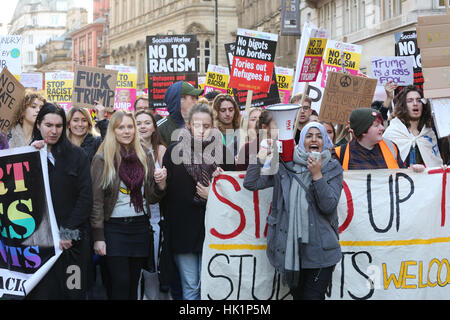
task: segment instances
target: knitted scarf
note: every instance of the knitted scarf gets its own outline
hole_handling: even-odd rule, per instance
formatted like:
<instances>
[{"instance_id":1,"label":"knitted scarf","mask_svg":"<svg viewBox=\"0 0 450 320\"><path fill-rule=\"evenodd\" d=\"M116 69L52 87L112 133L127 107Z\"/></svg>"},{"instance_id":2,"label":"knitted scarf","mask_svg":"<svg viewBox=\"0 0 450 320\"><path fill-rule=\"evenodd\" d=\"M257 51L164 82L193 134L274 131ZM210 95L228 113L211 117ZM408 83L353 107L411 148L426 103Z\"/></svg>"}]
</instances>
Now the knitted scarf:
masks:
<instances>
[{"instance_id":1,"label":"knitted scarf","mask_svg":"<svg viewBox=\"0 0 450 320\"><path fill-rule=\"evenodd\" d=\"M195 183L199 182L204 186L208 186L212 178L212 174L217 168L217 158L222 162L223 157L221 137L220 131L216 129L211 129L211 134L206 138L202 140L194 137L188 129L183 128L179 136L179 142L181 145L181 153L182 151L183 164L187 172L193 179ZM196 193L194 197L194 201L202 203L206 203L206 200L202 198ZM212 148L212 152L209 152L209 146L213 147L213 143L219 143L221 148ZM219 149L222 154L216 154L216 149L219 153ZM208 148L206 152L204 150Z\"/></svg>"},{"instance_id":2,"label":"knitted scarf","mask_svg":"<svg viewBox=\"0 0 450 320\"><path fill-rule=\"evenodd\" d=\"M136 213L143 212L143 195L141 191L144 179L144 169L136 154L135 150L131 150L128 154L125 148L121 146L120 153L122 160L118 171L120 179L123 181L126 186L130 191L130 207L132 203Z\"/></svg>"}]
</instances>

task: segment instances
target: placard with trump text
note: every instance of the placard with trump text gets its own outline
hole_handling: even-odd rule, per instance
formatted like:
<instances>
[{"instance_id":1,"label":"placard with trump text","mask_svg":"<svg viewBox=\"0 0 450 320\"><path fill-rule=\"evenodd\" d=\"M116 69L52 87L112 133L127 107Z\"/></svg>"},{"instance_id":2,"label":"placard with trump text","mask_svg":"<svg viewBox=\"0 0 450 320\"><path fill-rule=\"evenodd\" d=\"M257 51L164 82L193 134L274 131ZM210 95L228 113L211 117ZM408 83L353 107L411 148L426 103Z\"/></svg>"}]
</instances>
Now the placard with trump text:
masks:
<instances>
[{"instance_id":1,"label":"placard with trump text","mask_svg":"<svg viewBox=\"0 0 450 320\"><path fill-rule=\"evenodd\" d=\"M325 89L319 116L319 120L333 123L346 125L348 123L351 112L357 108L370 108L377 83L377 79L368 78L335 72L329 72L326 87Z\"/></svg>"}]
</instances>

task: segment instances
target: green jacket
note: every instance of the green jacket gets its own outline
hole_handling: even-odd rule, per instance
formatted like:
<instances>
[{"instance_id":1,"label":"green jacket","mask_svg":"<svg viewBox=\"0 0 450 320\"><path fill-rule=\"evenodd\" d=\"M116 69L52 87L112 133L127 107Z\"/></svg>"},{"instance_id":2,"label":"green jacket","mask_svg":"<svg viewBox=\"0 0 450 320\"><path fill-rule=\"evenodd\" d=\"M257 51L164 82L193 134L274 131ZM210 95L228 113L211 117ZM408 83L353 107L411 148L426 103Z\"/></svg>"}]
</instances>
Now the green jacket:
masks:
<instances>
[{"instance_id":1,"label":"green jacket","mask_svg":"<svg viewBox=\"0 0 450 320\"><path fill-rule=\"evenodd\" d=\"M171 138L172 133L178 128L176 124L169 115L157 121L157 124L158 130L166 146L168 146L172 143Z\"/></svg>"}]
</instances>

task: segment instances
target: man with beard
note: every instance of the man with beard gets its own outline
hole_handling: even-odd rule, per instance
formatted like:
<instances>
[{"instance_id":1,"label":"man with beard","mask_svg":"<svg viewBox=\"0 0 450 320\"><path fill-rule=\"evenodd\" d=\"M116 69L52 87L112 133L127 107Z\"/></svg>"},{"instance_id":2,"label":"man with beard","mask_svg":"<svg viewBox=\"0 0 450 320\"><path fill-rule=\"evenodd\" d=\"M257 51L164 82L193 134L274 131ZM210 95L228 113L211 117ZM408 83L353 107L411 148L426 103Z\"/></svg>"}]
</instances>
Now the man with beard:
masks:
<instances>
[{"instance_id":1,"label":"man with beard","mask_svg":"<svg viewBox=\"0 0 450 320\"><path fill-rule=\"evenodd\" d=\"M424 98L422 91L413 85L411 85L403 88L394 101L395 107L393 115L388 128L386 130L383 137L395 142L399 148L401 158L407 167L414 165L423 165L427 167L434 167L441 166L443 163L439 150L437 137L433 127L430 104Z\"/></svg>"}]
</instances>

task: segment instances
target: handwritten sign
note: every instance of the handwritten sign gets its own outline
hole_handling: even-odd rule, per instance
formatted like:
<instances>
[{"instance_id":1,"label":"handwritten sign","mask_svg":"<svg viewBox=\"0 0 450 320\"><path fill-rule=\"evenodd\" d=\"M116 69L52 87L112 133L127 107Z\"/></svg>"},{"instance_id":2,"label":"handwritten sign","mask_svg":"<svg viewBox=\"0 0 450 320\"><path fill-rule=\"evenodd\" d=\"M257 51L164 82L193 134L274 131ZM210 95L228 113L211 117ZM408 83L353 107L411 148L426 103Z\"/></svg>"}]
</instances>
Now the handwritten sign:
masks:
<instances>
[{"instance_id":1,"label":"handwritten sign","mask_svg":"<svg viewBox=\"0 0 450 320\"><path fill-rule=\"evenodd\" d=\"M229 87L244 90L251 90L259 92L269 92L274 69L275 52L278 39L278 35L274 34L243 29L238 29L236 41L236 47L234 52L233 61L231 66Z\"/></svg>"},{"instance_id":2,"label":"handwritten sign","mask_svg":"<svg viewBox=\"0 0 450 320\"><path fill-rule=\"evenodd\" d=\"M74 72L57 71L53 72L45 73L45 85L44 90L48 101L55 102L67 111L71 108Z\"/></svg>"},{"instance_id":3,"label":"handwritten sign","mask_svg":"<svg viewBox=\"0 0 450 320\"><path fill-rule=\"evenodd\" d=\"M0 131L5 133L10 127L15 116L15 112L22 105L25 93L25 89L21 83L9 72L8 68L4 68L0 74Z\"/></svg>"},{"instance_id":4,"label":"handwritten sign","mask_svg":"<svg viewBox=\"0 0 450 320\"><path fill-rule=\"evenodd\" d=\"M72 106L91 108L95 105L96 100L106 108L113 109L115 101L115 92L117 81L118 70L112 70L76 65L75 67L73 88L72 101Z\"/></svg>"},{"instance_id":5,"label":"handwritten sign","mask_svg":"<svg viewBox=\"0 0 450 320\"><path fill-rule=\"evenodd\" d=\"M414 74L413 70L414 66L414 56L405 56L403 57L371 57L371 67L372 77L378 79L378 86L383 86L389 81L391 81L401 86L413 85L414 81Z\"/></svg>"},{"instance_id":6,"label":"handwritten sign","mask_svg":"<svg viewBox=\"0 0 450 320\"><path fill-rule=\"evenodd\" d=\"M431 101L431 106L434 123L436 127L439 139L450 135L450 98L432 98Z\"/></svg>"},{"instance_id":7,"label":"handwritten sign","mask_svg":"<svg viewBox=\"0 0 450 320\"><path fill-rule=\"evenodd\" d=\"M443 98L450 97L450 15L424 16L418 18L417 37L418 44L421 50L423 73L425 81L424 84L424 94L426 98Z\"/></svg>"},{"instance_id":8,"label":"handwritten sign","mask_svg":"<svg viewBox=\"0 0 450 320\"><path fill-rule=\"evenodd\" d=\"M280 276L270 264L266 255L267 241L267 228L266 219L269 213L273 192L272 188L252 192L243 187L244 174L236 172L227 172L214 179L208 199L205 218L205 239L202 253L201 288L201 298L207 300L280 300L290 298L289 289L282 284Z\"/></svg>"},{"instance_id":9,"label":"handwritten sign","mask_svg":"<svg viewBox=\"0 0 450 320\"><path fill-rule=\"evenodd\" d=\"M368 78L335 72L329 72L327 83L325 90L320 113L319 114L319 120L333 123L346 125L349 119L351 113L354 109L364 107L370 107L374 94L376 88L377 80L375 79Z\"/></svg>"},{"instance_id":10,"label":"handwritten sign","mask_svg":"<svg viewBox=\"0 0 450 320\"><path fill-rule=\"evenodd\" d=\"M0 36L0 70L7 67L12 74L20 78L20 75L22 71L22 36L18 35L9 35L5 36Z\"/></svg>"}]
</instances>

